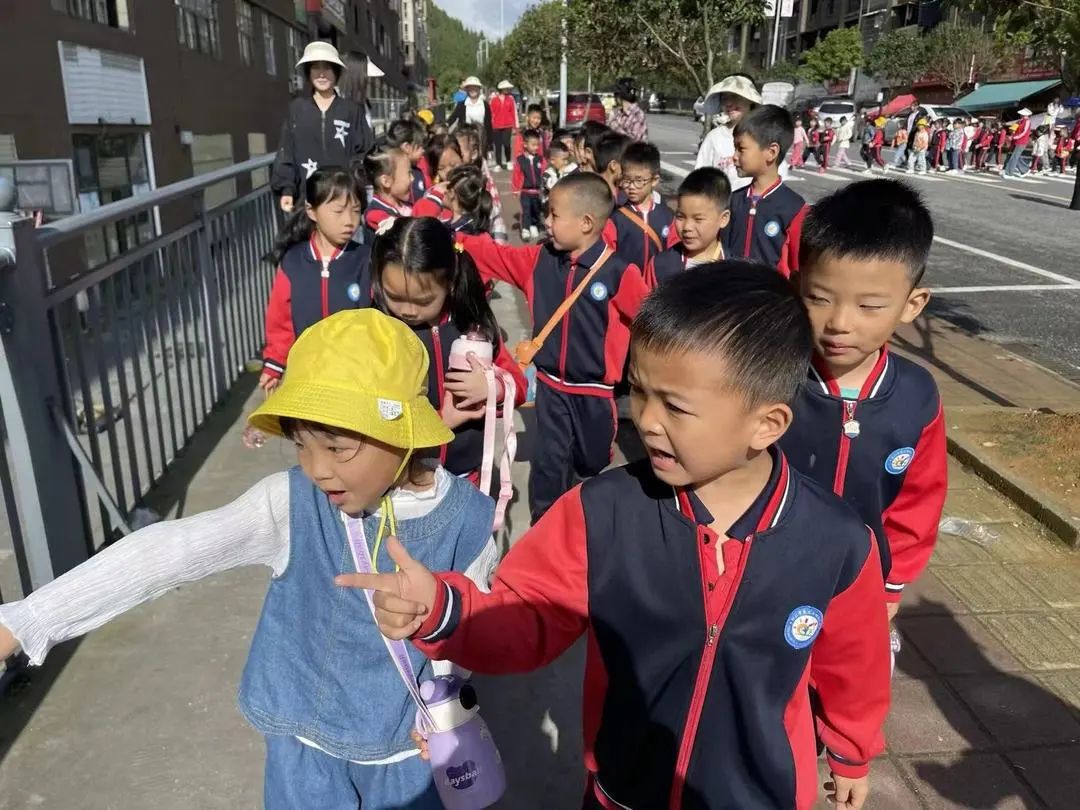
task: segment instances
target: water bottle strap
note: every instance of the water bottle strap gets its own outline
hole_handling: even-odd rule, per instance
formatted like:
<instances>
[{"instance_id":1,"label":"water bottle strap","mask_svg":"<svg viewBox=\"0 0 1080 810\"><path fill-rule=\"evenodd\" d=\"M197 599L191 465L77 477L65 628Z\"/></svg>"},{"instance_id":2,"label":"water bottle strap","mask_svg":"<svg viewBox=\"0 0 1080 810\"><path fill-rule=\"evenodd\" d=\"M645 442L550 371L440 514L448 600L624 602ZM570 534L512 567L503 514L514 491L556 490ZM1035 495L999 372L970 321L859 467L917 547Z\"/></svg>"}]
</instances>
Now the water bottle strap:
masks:
<instances>
[{"instance_id":1,"label":"water bottle strap","mask_svg":"<svg viewBox=\"0 0 1080 810\"><path fill-rule=\"evenodd\" d=\"M487 368L488 394L485 417L483 451L480 484L480 490L486 494L490 493L493 472L495 444L498 426L497 381L501 381L504 389L502 418L503 436L503 446L499 461L500 475L500 489L497 501L493 529L498 532L504 526L506 509L513 495L512 466L516 452L516 437L513 420L516 385L511 374L495 366Z\"/></svg>"}]
</instances>

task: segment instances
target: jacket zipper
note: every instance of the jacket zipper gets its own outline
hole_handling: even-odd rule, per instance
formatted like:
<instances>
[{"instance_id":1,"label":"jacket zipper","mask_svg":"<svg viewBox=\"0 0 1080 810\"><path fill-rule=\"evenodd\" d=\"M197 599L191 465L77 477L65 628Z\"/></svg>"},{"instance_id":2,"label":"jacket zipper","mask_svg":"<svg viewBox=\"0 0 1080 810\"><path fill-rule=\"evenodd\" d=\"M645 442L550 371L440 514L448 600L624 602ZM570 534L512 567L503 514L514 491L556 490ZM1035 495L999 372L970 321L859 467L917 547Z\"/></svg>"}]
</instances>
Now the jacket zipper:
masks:
<instances>
[{"instance_id":1,"label":"jacket zipper","mask_svg":"<svg viewBox=\"0 0 1080 810\"><path fill-rule=\"evenodd\" d=\"M330 273L329 266L333 258L321 259L322 266L321 275L321 295L322 315L323 319L329 317L328 285Z\"/></svg>"},{"instance_id":2,"label":"jacket zipper","mask_svg":"<svg viewBox=\"0 0 1080 810\"><path fill-rule=\"evenodd\" d=\"M439 327L436 325L431 328L433 351L433 363L435 367L437 398L437 410L441 411L444 400L444 389L445 385L443 359ZM449 445L441 445L439 451L440 464L445 464Z\"/></svg>"},{"instance_id":3,"label":"jacket zipper","mask_svg":"<svg viewBox=\"0 0 1080 810\"><path fill-rule=\"evenodd\" d=\"M566 375L565 368L568 349L568 339L570 310L568 309L562 320L562 328L561 345L559 365L559 376L561 380L566 381ZM573 290L573 285L577 264L571 261L570 270L567 281L564 300L572 294Z\"/></svg>"},{"instance_id":4,"label":"jacket zipper","mask_svg":"<svg viewBox=\"0 0 1080 810\"><path fill-rule=\"evenodd\" d=\"M696 676L694 688L677 758L669 803L670 810L679 810L690 759L692 755L705 698L711 678L713 666L718 649L717 638L730 610L742 580L754 535L750 535L743 545L734 577L721 611L713 617L706 631L705 646ZM703 582L703 598L708 612L708 594ZM700 528L698 535L700 544Z\"/></svg>"},{"instance_id":5,"label":"jacket zipper","mask_svg":"<svg viewBox=\"0 0 1080 810\"><path fill-rule=\"evenodd\" d=\"M845 426L854 420L858 402L854 400L843 399L842 403L841 420L841 432L833 488L835 494L842 497L844 489L850 449L851 438L845 430Z\"/></svg>"},{"instance_id":6,"label":"jacket zipper","mask_svg":"<svg viewBox=\"0 0 1080 810\"><path fill-rule=\"evenodd\" d=\"M326 135L326 129L325 125L326 121L326 111L320 108L321 121L321 125L320 129L323 158L326 159L327 143L325 135Z\"/></svg>"}]
</instances>

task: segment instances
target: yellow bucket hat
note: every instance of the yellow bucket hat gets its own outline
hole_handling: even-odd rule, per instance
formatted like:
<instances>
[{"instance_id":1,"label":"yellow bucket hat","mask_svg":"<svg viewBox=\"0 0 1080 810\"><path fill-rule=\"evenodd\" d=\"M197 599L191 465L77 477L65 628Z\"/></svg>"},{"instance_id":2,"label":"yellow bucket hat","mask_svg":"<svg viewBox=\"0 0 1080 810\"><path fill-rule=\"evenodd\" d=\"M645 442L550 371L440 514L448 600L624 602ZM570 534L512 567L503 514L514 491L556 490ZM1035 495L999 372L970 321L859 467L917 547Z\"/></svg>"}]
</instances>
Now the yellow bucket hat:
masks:
<instances>
[{"instance_id":1,"label":"yellow bucket hat","mask_svg":"<svg viewBox=\"0 0 1080 810\"><path fill-rule=\"evenodd\" d=\"M428 109L422 109L417 113L417 117L421 119L426 125L431 126L434 122L434 115L432 111Z\"/></svg>"},{"instance_id":2,"label":"yellow bucket hat","mask_svg":"<svg viewBox=\"0 0 1080 810\"><path fill-rule=\"evenodd\" d=\"M249 425L269 435L283 435L280 419L290 418L352 431L405 450L437 447L451 442L453 436L427 398L428 355L424 345L406 324L371 308L341 311L313 325L300 336L289 352L287 370L281 384L249 418Z\"/></svg>"}]
</instances>

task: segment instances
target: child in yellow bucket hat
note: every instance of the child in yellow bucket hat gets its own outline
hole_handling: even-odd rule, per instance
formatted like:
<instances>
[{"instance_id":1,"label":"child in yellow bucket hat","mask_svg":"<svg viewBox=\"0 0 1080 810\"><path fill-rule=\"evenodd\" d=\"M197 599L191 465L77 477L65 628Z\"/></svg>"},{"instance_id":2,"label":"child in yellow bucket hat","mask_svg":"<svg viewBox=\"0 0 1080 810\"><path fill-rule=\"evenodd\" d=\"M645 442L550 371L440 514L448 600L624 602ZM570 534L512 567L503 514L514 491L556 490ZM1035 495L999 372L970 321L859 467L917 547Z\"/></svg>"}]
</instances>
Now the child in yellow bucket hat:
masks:
<instances>
[{"instance_id":1,"label":"child in yellow bucket hat","mask_svg":"<svg viewBox=\"0 0 1080 810\"><path fill-rule=\"evenodd\" d=\"M422 344L406 324L372 309L339 312L307 329L293 346L282 385L251 415L250 422L263 432L288 437L296 445L299 465L263 479L232 503L207 513L152 525L130 535L23 600L0 605L0 660L21 647L36 666L58 642L87 633L114 617L177 586L241 565L266 565L273 573L239 688L239 710L266 739L265 800L267 809L356 806L358 794L365 808L441 808L428 763L422 762L410 737L417 709L403 680L376 627L364 591L336 586L334 577L358 571L357 542L367 548L375 571L390 571L395 567L383 539L389 528L407 551L433 570L459 569L485 589L498 556L491 534L494 504L468 482L447 473L423 451L443 445L453 437L425 396L429 360ZM411 646L407 650L413 679L432 677L432 663Z\"/></svg>"}]
</instances>

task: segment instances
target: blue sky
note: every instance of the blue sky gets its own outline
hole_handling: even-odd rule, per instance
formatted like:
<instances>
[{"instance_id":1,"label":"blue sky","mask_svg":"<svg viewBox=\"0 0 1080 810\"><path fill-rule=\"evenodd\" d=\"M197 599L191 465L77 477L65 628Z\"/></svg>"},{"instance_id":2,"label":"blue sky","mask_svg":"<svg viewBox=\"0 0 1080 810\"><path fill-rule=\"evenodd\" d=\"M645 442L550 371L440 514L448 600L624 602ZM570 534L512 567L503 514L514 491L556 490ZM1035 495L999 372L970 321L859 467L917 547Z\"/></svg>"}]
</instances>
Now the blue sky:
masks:
<instances>
[{"instance_id":1,"label":"blue sky","mask_svg":"<svg viewBox=\"0 0 1080 810\"><path fill-rule=\"evenodd\" d=\"M492 38L498 38L500 34L500 3L502 6L502 13L505 23L505 31L510 31L527 7L534 4L536 0L434 0L435 4L450 15L458 19L469 28L483 32Z\"/></svg>"}]
</instances>

